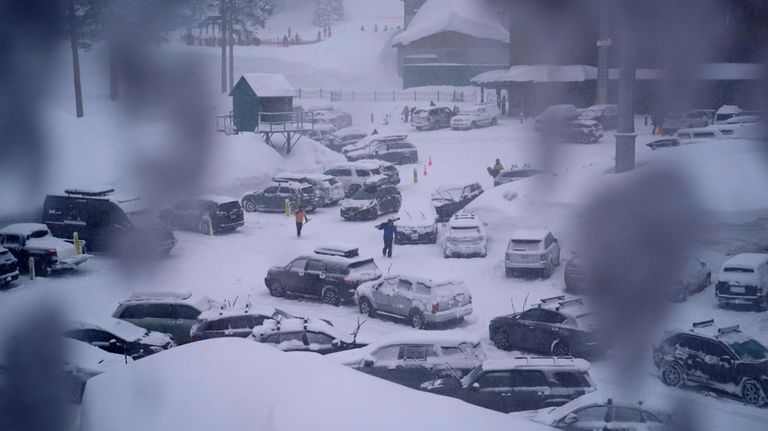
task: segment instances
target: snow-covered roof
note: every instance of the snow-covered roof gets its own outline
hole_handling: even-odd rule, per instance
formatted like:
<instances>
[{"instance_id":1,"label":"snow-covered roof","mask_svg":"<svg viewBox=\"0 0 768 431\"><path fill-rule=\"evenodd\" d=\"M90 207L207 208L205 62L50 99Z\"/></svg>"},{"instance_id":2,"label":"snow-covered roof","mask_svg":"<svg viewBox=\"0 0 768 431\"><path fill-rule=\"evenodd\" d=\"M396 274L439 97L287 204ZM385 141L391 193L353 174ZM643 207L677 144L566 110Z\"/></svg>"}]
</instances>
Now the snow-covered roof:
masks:
<instances>
[{"instance_id":1,"label":"snow-covered roof","mask_svg":"<svg viewBox=\"0 0 768 431\"><path fill-rule=\"evenodd\" d=\"M482 84L508 82L579 82L597 79L597 68L592 66L584 65L545 65L517 65L513 66L508 69L490 71L482 73L472 78L471 81L478 84Z\"/></svg>"},{"instance_id":2,"label":"snow-covered roof","mask_svg":"<svg viewBox=\"0 0 768 431\"><path fill-rule=\"evenodd\" d=\"M133 359L127 356L110 353L84 342L67 338L63 338L63 348L65 353L63 361L65 370L77 373L84 373L90 376L94 376L110 370L133 362Z\"/></svg>"},{"instance_id":3,"label":"snow-covered roof","mask_svg":"<svg viewBox=\"0 0 768 431\"><path fill-rule=\"evenodd\" d=\"M743 110L737 106L733 105L723 105L716 111L716 115L725 115L729 114L734 115L740 114L744 111Z\"/></svg>"},{"instance_id":4,"label":"snow-covered roof","mask_svg":"<svg viewBox=\"0 0 768 431\"><path fill-rule=\"evenodd\" d=\"M203 311L222 306L218 302L204 295L194 295L190 292L181 291L177 292L169 291L138 291L133 293L131 297L121 303L150 302L173 303L183 303L191 305Z\"/></svg>"},{"instance_id":5,"label":"snow-covered roof","mask_svg":"<svg viewBox=\"0 0 768 431\"><path fill-rule=\"evenodd\" d=\"M326 322L320 319L312 318L293 318L291 319L271 320L266 320L259 326L253 328L252 334L258 339L259 337L273 333L295 332L306 331L324 333L342 341L348 342L352 342L352 335L344 332L330 325Z\"/></svg>"},{"instance_id":6,"label":"snow-covered roof","mask_svg":"<svg viewBox=\"0 0 768 431\"><path fill-rule=\"evenodd\" d=\"M734 268L740 268L753 269L765 264L768 262L768 254L758 253L742 253L729 259L723 264L723 268L729 267Z\"/></svg>"},{"instance_id":7,"label":"snow-covered roof","mask_svg":"<svg viewBox=\"0 0 768 431\"><path fill-rule=\"evenodd\" d=\"M258 305L252 306L240 307L213 308L203 312L198 316L198 320L202 321L205 320L209 321L229 317L253 315L273 316L277 310L276 308L270 306Z\"/></svg>"},{"instance_id":8,"label":"snow-covered roof","mask_svg":"<svg viewBox=\"0 0 768 431\"><path fill-rule=\"evenodd\" d=\"M241 79L245 79L248 84L258 97L293 97L297 94L294 89L282 74L266 73L244 73Z\"/></svg>"},{"instance_id":9,"label":"snow-covered roof","mask_svg":"<svg viewBox=\"0 0 768 431\"><path fill-rule=\"evenodd\" d=\"M68 330L94 329L107 331L127 341L133 342L141 339L148 333L147 329L142 328L126 321L110 317L92 317L85 320L81 320L71 321L67 326Z\"/></svg>"},{"instance_id":10,"label":"snow-covered roof","mask_svg":"<svg viewBox=\"0 0 768 431\"><path fill-rule=\"evenodd\" d=\"M482 367L484 371L505 370L534 367L539 369L566 368L576 369L584 373L590 369L590 363L583 359L564 357L542 357L522 356L518 357L501 359L491 359L483 362Z\"/></svg>"},{"instance_id":11,"label":"snow-covered roof","mask_svg":"<svg viewBox=\"0 0 768 431\"><path fill-rule=\"evenodd\" d=\"M498 12L484 0L428 0L418 11L404 31L396 35L392 40L393 45L406 45L417 40L442 32L452 31L483 39L494 39L508 44L510 38L509 34L499 18Z\"/></svg>"},{"instance_id":12,"label":"snow-covered roof","mask_svg":"<svg viewBox=\"0 0 768 431\"><path fill-rule=\"evenodd\" d=\"M655 413L666 413L664 408L669 406L664 404L664 400L656 400L657 397L650 397L640 400L627 398L626 394L620 393L607 393L603 391L593 392L581 396L559 407L542 409L531 419L537 422L548 425L552 424L578 409L584 407L591 405L606 405L610 398L614 406L640 408L644 410L649 410ZM650 400L652 405L648 405Z\"/></svg>"},{"instance_id":13,"label":"snow-covered roof","mask_svg":"<svg viewBox=\"0 0 768 431\"><path fill-rule=\"evenodd\" d=\"M199 199L211 201L217 204L222 204L234 202L238 202L238 199L229 196L221 195L205 194L207 195L202 195L198 197Z\"/></svg>"},{"instance_id":14,"label":"snow-covered roof","mask_svg":"<svg viewBox=\"0 0 768 431\"><path fill-rule=\"evenodd\" d=\"M273 177L273 181L282 179L299 181L305 179L310 179L320 181L326 181L330 180L334 178L333 176L317 173L310 173L288 172L283 172Z\"/></svg>"},{"instance_id":15,"label":"snow-covered roof","mask_svg":"<svg viewBox=\"0 0 768 431\"><path fill-rule=\"evenodd\" d=\"M547 235L549 231L545 229L524 229L522 230L518 230L514 232L511 238L512 241L518 241L516 240L525 241L537 241L544 240Z\"/></svg>"},{"instance_id":16,"label":"snow-covered roof","mask_svg":"<svg viewBox=\"0 0 768 431\"><path fill-rule=\"evenodd\" d=\"M363 160L359 160L353 163L354 165L366 168L373 169L390 166L395 166L391 163L386 161L375 159L365 159Z\"/></svg>"},{"instance_id":17,"label":"snow-covered roof","mask_svg":"<svg viewBox=\"0 0 768 431\"><path fill-rule=\"evenodd\" d=\"M369 344L362 348L333 353L325 356L335 362L347 365L357 364L366 357L382 347L401 344L431 344L445 347L456 346L467 343L479 347L482 352L481 340L464 334L458 335L452 332L434 331L405 331L386 335L374 343Z\"/></svg>"},{"instance_id":18,"label":"snow-covered roof","mask_svg":"<svg viewBox=\"0 0 768 431\"><path fill-rule=\"evenodd\" d=\"M0 234L11 234L27 236L36 231L42 230L47 231L49 230L45 224L31 223L16 223L4 227L0 230Z\"/></svg>"}]
</instances>

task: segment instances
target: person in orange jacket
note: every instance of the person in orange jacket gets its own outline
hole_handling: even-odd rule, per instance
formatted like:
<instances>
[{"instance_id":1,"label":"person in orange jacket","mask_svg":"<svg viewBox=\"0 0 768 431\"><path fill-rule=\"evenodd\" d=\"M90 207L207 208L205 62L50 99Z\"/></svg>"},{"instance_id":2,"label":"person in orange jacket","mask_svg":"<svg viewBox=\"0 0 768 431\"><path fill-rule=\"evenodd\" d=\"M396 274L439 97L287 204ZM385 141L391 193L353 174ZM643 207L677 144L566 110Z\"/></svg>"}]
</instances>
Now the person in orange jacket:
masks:
<instances>
[{"instance_id":1,"label":"person in orange jacket","mask_svg":"<svg viewBox=\"0 0 768 431\"><path fill-rule=\"evenodd\" d=\"M296 229L297 237L301 237L302 228L305 223L309 221L309 220L303 207L299 207L295 213Z\"/></svg>"}]
</instances>

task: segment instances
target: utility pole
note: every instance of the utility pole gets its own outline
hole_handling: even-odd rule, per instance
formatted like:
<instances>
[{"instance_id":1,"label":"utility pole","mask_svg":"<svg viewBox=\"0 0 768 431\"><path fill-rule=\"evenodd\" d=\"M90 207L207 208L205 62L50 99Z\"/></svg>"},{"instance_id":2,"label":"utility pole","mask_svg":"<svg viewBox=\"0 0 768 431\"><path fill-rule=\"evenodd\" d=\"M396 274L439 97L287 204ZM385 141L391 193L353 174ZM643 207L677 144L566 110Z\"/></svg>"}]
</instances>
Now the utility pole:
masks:
<instances>
[{"instance_id":1,"label":"utility pole","mask_svg":"<svg viewBox=\"0 0 768 431\"><path fill-rule=\"evenodd\" d=\"M78 119L84 117L81 83L78 45L75 10L74 4L74 0L68 0L68 5L70 33L70 38L73 64L74 86L76 110L76 115Z\"/></svg>"},{"instance_id":2,"label":"utility pole","mask_svg":"<svg viewBox=\"0 0 768 431\"><path fill-rule=\"evenodd\" d=\"M610 11L609 0L600 0L599 9L599 39L596 44L598 48L597 73L597 81L596 104L608 104L609 71L609 52L612 42L610 35Z\"/></svg>"},{"instance_id":3,"label":"utility pole","mask_svg":"<svg viewBox=\"0 0 768 431\"><path fill-rule=\"evenodd\" d=\"M226 16L227 30L228 35L226 41L229 45L229 88L230 93L234 85L234 58L233 51L234 47L233 22L233 18L234 0L228 0L229 5Z\"/></svg>"},{"instance_id":4,"label":"utility pole","mask_svg":"<svg viewBox=\"0 0 768 431\"><path fill-rule=\"evenodd\" d=\"M635 26L631 21L627 3L621 3L620 24L622 31L619 49L619 70L618 119L615 148L615 173L621 173L630 171L635 168L635 141L636 135L634 127L634 93L635 71Z\"/></svg>"}]
</instances>

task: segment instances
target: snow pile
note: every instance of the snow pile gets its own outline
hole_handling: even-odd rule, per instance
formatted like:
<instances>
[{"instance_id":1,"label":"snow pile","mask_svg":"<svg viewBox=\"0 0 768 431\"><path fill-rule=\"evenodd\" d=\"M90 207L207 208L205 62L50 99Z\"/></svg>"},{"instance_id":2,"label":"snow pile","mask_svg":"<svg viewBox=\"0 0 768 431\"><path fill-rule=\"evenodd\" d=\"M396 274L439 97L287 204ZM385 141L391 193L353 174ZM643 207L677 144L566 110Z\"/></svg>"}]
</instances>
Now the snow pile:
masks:
<instances>
[{"instance_id":1,"label":"snow pile","mask_svg":"<svg viewBox=\"0 0 768 431\"><path fill-rule=\"evenodd\" d=\"M344 431L373 430L477 429L488 430L542 430L547 428L522 420L466 404L458 400L415 391L344 367L315 354L283 353L271 347L237 338L196 342L151 356L126 367L96 377L87 384L82 407L82 431L121 430L238 430L289 431L312 429Z\"/></svg>"},{"instance_id":2,"label":"snow pile","mask_svg":"<svg viewBox=\"0 0 768 431\"><path fill-rule=\"evenodd\" d=\"M452 31L484 39L493 39L508 43L510 38L509 33L498 18L498 13L484 0L428 0L419 10L405 31L392 38L392 45L406 45L417 40L445 31Z\"/></svg>"}]
</instances>

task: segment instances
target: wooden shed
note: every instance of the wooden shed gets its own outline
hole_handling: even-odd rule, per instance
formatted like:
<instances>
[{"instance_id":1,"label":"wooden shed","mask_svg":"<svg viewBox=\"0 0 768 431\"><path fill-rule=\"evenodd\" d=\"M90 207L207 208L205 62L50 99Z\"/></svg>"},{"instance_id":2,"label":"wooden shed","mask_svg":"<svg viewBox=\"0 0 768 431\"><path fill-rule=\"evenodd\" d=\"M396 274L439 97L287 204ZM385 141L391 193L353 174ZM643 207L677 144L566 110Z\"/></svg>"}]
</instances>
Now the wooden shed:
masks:
<instances>
[{"instance_id":1,"label":"wooden shed","mask_svg":"<svg viewBox=\"0 0 768 431\"><path fill-rule=\"evenodd\" d=\"M273 122L290 121L293 108L293 97L297 94L283 75L267 73L245 73L238 81L230 93L233 100L233 109L232 118L235 130L240 132L257 131L260 122Z\"/></svg>"}]
</instances>

